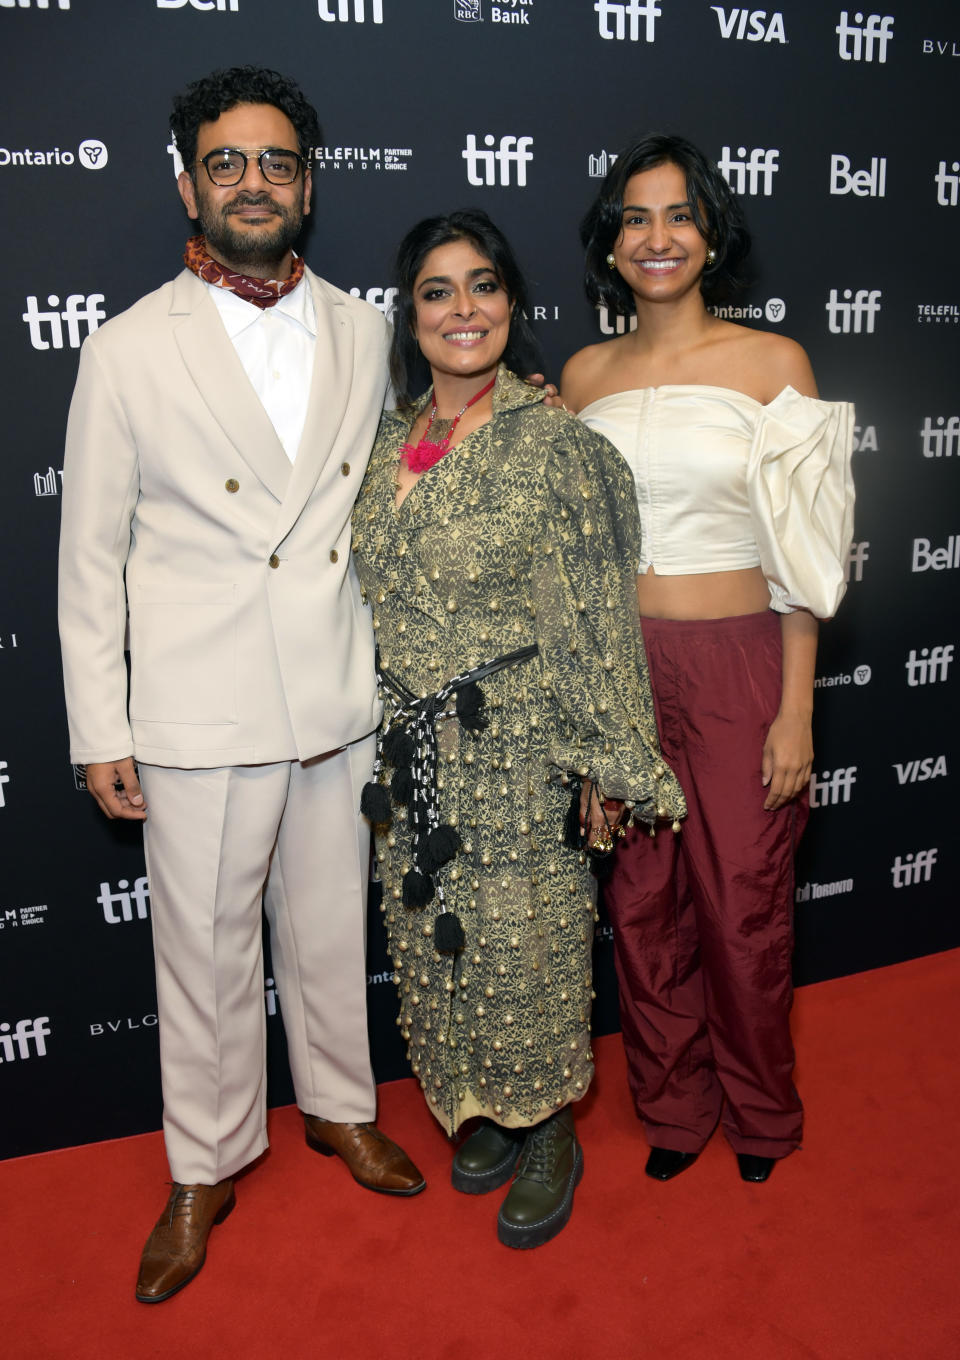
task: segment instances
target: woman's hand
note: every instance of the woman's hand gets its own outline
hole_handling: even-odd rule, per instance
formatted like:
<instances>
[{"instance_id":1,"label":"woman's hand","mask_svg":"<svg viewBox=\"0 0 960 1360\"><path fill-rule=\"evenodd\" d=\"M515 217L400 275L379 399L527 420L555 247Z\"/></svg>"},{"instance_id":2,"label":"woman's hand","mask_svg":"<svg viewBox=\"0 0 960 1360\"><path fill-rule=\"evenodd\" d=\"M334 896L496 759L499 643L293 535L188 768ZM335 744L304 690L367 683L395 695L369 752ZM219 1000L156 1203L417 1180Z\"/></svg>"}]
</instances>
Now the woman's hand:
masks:
<instances>
[{"instance_id":1,"label":"woman's hand","mask_svg":"<svg viewBox=\"0 0 960 1360\"><path fill-rule=\"evenodd\" d=\"M810 719L802 715L793 715L780 712L768 730L762 753L762 783L769 790L763 807L767 810L777 810L799 795L810 780L814 752Z\"/></svg>"},{"instance_id":2,"label":"woman's hand","mask_svg":"<svg viewBox=\"0 0 960 1360\"><path fill-rule=\"evenodd\" d=\"M623 801L611 799L603 799L599 791L589 780L585 780L581 788L580 805L580 828L587 848L601 850L612 848L613 843L617 838L617 830L625 809Z\"/></svg>"}]
</instances>

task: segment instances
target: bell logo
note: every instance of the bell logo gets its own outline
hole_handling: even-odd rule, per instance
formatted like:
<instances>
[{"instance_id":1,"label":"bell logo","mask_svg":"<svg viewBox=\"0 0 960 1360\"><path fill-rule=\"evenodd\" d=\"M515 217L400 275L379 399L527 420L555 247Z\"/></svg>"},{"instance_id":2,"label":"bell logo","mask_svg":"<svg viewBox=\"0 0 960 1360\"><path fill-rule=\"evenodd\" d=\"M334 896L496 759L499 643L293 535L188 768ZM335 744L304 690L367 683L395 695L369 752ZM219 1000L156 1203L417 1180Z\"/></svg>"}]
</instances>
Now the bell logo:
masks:
<instances>
[{"instance_id":1,"label":"bell logo","mask_svg":"<svg viewBox=\"0 0 960 1360\"><path fill-rule=\"evenodd\" d=\"M533 137L506 135L500 137L498 149L494 150L496 139L492 134L484 134L483 141L487 150L478 150L475 134L467 134L466 147L461 154L467 165L467 179L470 184L477 187L492 186L497 182L495 166L499 165L499 185L508 186L511 181L511 165L517 165L517 187L526 187L526 165L533 160L533 154L529 149L533 144ZM482 178L479 172L481 165L483 169Z\"/></svg>"},{"instance_id":2,"label":"bell logo","mask_svg":"<svg viewBox=\"0 0 960 1360\"><path fill-rule=\"evenodd\" d=\"M847 334L874 333L876 324L876 317L880 310L881 290L858 289L855 296L850 288L843 290L843 301L839 301L838 290L833 288L824 309L828 312L828 323L829 331L834 334Z\"/></svg>"},{"instance_id":3,"label":"bell logo","mask_svg":"<svg viewBox=\"0 0 960 1360\"><path fill-rule=\"evenodd\" d=\"M926 647L921 648L918 655L916 649L911 649L905 665L908 686L914 687L946 681L948 670L954 657L954 644L941 645L930 648Z\"/></svg>"},{"instance_id":4,"label":"bell logo","mask_svg":"<svg viewBox=\"0 0 960 1360\"><path fill-rule=\"evenodd\" d=\"M839 55L843 61L872 62L876 48L878 64L886 63L887 44L892 41L894 16L874 14L868 16L865 25L863 12L858 11L854 13L852 25L848 20L848 12L843 10L840 16L840 22L835 30L839 37Z\"/></svg>"},{"instance_id":5,"label":"bell logo","mask_svg":"<svg viewBox=\"0 0 960 1360\"><path fill-rule=\"evenodd\" d=\"M67 296L64 311L59 311L60 300L58 295L49 295L46 302L51 311L39 311L38 297L31 295L26 298L26 309L21 318L28 325L31 345L37 350L62 349L64 345L63 322L66 326L67 340L70 348L79 348L85 336L81 332L81 324L85 326L85 334L92 334L106 318L106 313L97 305L106 301L103 294L82 295L72 294ZM45 338L44 327L50 338Z\"/></svg>"},{"instance_id":6,"label":"bell logo","mask_svg":"<svg viewBox=\"0 0 960 1360\"><path fill-rule=\"evenodd\" d=\"M937 571L960 568L960 535L949 535L945 547L931 549L931 541L927 538L914 538L913 546L911 573L924 572L931 569Z\"/></svg>"},{"instance_id":7,"label":"bell logo","mask_svg":"<svg viewBox=\"0 0 960 1360\"><path fill-rule=\"evenodd\" d=\"M895 889L930 881L933 867L937 860L938 848L932 848L909 853L902 857L898 855L891 867L892 885Z\"/></svg>"},{"instance_id":8,"label":"bell logo","mask_svg":"<svg viewBox=\"0 0 960 1360\"><path fill-rule=\"evenodd\" d=\"M832 773L828 770L823 772L820 776L812 775L810 781L810 808L814 809L824 806L850 802L852 786L856 781L857 766L835 769Z\"/></svg>"},{"instance_id":9,"label":"bell logo","mask_svg":"<svg viewBox=\"0 0 960 1360\"><path fill-rule=\"evenodd\" d=\"M768 22L766 11L735 8L730 8L729 15L724 7L715 5L710 8L716 13L722 38L753 42L769 42L776 41L782 44L787 43L782 13L774 12Z\"/></svg>"},{"instance_id":10,"label":"bell logo","mask_svg":"<svg viewBox=\"0 0 960 1360\"><path fill-rule=\"evenodd\" d=\"M937 204L946 207L956 207L960 201L960 162L954 160L951 164L952 173L948 173L946 161L940 161L937 172L934 178L937 186Z\"/></svg>"},{"instance_id":11,"label":"bell logo","mask_svg":"<svg viewBox=\"0 0 960 1360\"><path fill-rule=\"evenodd\" d=\"M857 543L852 542L845 572L845 580L849 583L851 579L859 583L862 579L864 562L869 558L869 540Z\"/></svg>"},{"instance_id":12,"label":"bell logo","mask_svg":"<svg viewBox=\"0 0 960 1360\"><path fill-rule=\"evenodd\" d=\"M238 12L238 6L239 0L157 0L157 8L162 9L178 9L188 6L199 11Z\"/></svg>"},{"instance_id":13,"label":"bell logo","mask_svg":"<svg viewBox=\"0 0 960 1360\"><path fill-rule=\"evenodd\" d=\"M118 891L113 893L109 882L102 882L97 900L102 907L104 918L107 924L118 924L122 922L131 922L134 918L134 903L138 919L145 920L148 916L149 887L147 878L142 876L135 880L132 890L128 890L130 886L127 879L118 880Z\"/></svg>"},{"instance_id":14,"label":"bell logo","mask_svg":"<svg viewBox=\"0 0 960 1360\"><path fill-rule=\"evenodd\" d=\"M0 1063L14 1061L18 1058L24 1060L31 1057L30 1044L34 1044L35 1056L40 1057L46 1056L45 1038L51 1035L48 1016L31 1019L21 1019L13 1027L7 1022L0 1023Z\"/></svg>"},{"instance_id":15,"label":"bell logo","mask_svg":"<svg viewBox=\"0 0 960 1360\"><path fill-rule=\"evenodd\" d=\"M655 40L655 19L663 15L657 0L645 0L644 4L637 0L596 0L593 7L599 18L599 33L601 38L608 40L640 42L640 18L645 20L643 40L652 44ZM614 25L612 32L610 26L611 19Z\"/></svg>"},{"instance_id":16,"label":"bell logo","mask_svg":"<svg viewBox=\"0 0 960 1360\"><path fill-rule=\"evenodd\" d=\"M951 457L960 451L960 417L953 415L948 418L940 416L934 420L930 416L926 416L920 432L922 441L922 453L925 458Z\"/></svg>"},{"instance_id":17,"label":"bell logo","mask_svg":"<svg viewBox=\"0 0 960 1360\"><path fill-rule=\"evenodd\" d=\"M350 22L352 9L352 20L357 23L365 23L365 0L339 0L318 0L318 11L320 19L326 22ZM383 24L382 0L370 0L370 19L375 24Z\"/></svg>"},{"instance_id":18,"label":"bell logo","mask_svg":"<svg viewBox=\"0 0 960 1360\"><path fill-rule=\"evenodd\" d=\"M832 154L830 161L830 186L829 191L831 195L843 195L852 194L857 197L884 197L886 182L886 157L871 157L870 168L851 172L851 159L843 154Z\"/></svg>"},{"instance_id":19,"label":"bell logo","mask_svg":"<svg viewBox=\"0 0 960 1360\"><path fill-rule=\"evenodd\" d=\"M738 147L737 156L743 159L732 160L730 147L725 145L717 166L735 193L742 194L771 196L773 176L779 168L777 162L780 153L778 149L753 148L748 156L746 146ZM762 189L759 187L762 178Z\"/></svg>"}]
</instances>

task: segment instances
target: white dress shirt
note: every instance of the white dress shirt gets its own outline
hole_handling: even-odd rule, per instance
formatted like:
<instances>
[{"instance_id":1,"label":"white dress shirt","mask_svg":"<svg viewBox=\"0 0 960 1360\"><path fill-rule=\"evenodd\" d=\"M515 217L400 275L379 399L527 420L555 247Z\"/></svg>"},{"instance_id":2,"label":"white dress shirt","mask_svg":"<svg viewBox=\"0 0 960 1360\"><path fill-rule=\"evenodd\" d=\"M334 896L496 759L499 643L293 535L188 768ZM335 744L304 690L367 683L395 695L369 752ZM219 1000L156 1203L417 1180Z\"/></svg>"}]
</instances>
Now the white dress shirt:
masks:
<instances>
[{"instance_id":1,"label":"white dress shirt","mask_svg":"<svg viewBox=\"0 0 960 1360\"><path fill-rule=\"evenodd\" d=\"M271 308L260 308L227 289L210 284L206 285L249 379L268 415L290 461L295 461L303 430L311 384L317 326L311 290L305 278Z\"/></svg>"}]
</instances>

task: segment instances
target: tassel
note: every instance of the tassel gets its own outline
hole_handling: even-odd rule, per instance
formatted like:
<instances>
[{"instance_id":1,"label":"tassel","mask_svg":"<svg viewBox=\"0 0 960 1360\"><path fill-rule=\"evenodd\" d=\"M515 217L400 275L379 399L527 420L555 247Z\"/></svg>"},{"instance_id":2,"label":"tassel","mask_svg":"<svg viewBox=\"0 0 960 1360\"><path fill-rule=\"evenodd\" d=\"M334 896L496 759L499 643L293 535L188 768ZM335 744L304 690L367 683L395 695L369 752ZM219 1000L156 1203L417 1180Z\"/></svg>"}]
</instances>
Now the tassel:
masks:
<instances>
[{"instance_id":1,"label":"tassel","mask_svg":"<svg viewBox=\"0 0 960 1360\"><path fill-rule=\"evenodd\" d=\"M576 850L582 848L583 840L580 830L580 799L581 787L579 783L575 781L570 804L565 817L563 828L563 844L569 848Z\"/></svg>"},{"instance_id":2,"label":"tassel","mask_svg":"<svg viewBox=\"0 0 960 1360\"><path fill-rule=\"evenodd\" d=\"M390 793L395 803L402 805L408 805L413 797L414 787L413 771L407 766L396 770L393 775L390 787Z\"/></svg>"},{"instance_id":3,"label":"tassel","mask_svg":"<svg viewBox=\"0 0 960 1360\"><path fill-rule=\"evenodd\" d=\"M463 948L465 944L465 937L462 925L458 917L451 912L446 911L438 915L435 921L434 934L436 948L440 952L451 953Z\"/></svg>"},{"instance_id":4,"label":"tassel","mask_svg":"<svg viewBox=\"0 0 960 1360\"><path fill-rule=\"evenodd\" d=\"M435 888L432 878L428 875L422 874L415 869L411 869L402 879L402 901L404 906L410 908L417 908L425 906L431 901L435 894Z\"/></svg>"},{"instance_id":5,"label":"tassel","mask_svg":"<svg viewBox=\"0 0 960 1360\"><path fill-rule=\"evenodd\" d=\"M458 690L456 697L456 713L461 726L470 731L481 731L487 727L489 721L484 712L485 704L485 697L479 685L475 682L471 681Z\"/></svg>"},{"instance_id":6,"label":"tassel","mask_svg":"<svg viewBox=\"0 0 960 1360\"><path fill-rule=\"evenodd\" d=\"M391 817L391 809L390 798L387 788L375 782L367 782L363 787L361 794L360 807L361 814L375 824L382 824L388 822Z\"/></svg>"},{"instance_id":7,"label":"tassel","mask_svg":"<svg viewBox=\"0 0 960 1360\"><path fill-rule=\"evenodd\" d=\"M419 850L418 861L421 869L427 873L434 873L453 858L461 847L461 839L456 829L448 824L440 824L424 837Z\"/></svg>"},{"instance_id":8,"label":"tassel","mask_svg":"<svg viewBox=\"0 0 960 1360\"><path fill-rule=\"evenodd\" d=\"M415 746L412 738L401 726L390 729L383 740L381 750L383 759L388 763L395 766L409 765L413 761Z\"/></svg>"}]
</instances>

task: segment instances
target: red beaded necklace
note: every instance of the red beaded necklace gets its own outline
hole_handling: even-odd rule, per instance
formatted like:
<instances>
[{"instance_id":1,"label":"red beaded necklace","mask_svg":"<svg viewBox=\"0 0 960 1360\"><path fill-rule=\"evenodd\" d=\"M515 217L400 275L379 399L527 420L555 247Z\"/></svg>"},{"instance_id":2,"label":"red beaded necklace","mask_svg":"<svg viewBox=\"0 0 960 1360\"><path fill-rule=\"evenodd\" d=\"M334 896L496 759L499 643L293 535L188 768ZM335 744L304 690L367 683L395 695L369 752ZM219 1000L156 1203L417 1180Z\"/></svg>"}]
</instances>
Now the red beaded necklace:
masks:
<instances>
[{"instance_id":1,"label":"red beaded necklace","mask_svg":"<svg viewBox=\"0 0 960 1360\"><path fill-rule=\"evenodd\" d=\"M415 447L408 442L402 445L400 451L400 459L406 459L409 470L414 473L424 472L440 461L448 451L456 427L464 413L492 389L496 381L495 377L491 381L467 401L450 423L444 420L437 421L437 406L435 393L432 397L432 406L429 421L423 434ZM428 435L436 422L440 427L449 423L450 428L446 430L439 442L429 440Z\"/></svg>"}]
</instances>

